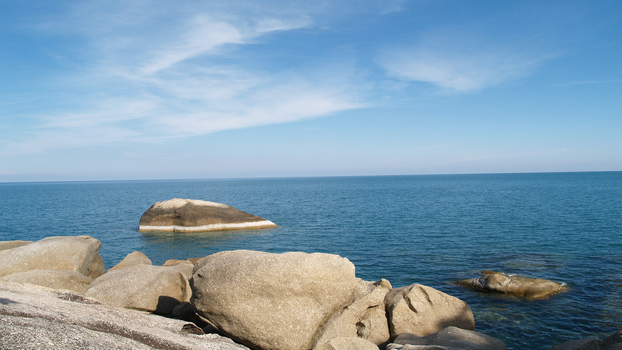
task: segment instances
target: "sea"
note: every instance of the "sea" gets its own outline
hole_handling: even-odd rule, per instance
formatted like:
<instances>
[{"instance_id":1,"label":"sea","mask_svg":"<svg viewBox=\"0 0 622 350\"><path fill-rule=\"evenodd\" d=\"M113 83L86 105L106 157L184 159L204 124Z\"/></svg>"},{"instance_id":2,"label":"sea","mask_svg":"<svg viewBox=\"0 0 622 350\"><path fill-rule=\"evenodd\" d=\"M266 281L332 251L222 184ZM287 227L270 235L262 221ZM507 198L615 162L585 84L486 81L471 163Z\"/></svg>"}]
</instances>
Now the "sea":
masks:
<instances>
[{"instance_id":1,"label":"sea","mask_svg":"<svg viewBox=\"0 0 622 350\"><path fill-rule=\"evenodd\" d=\"M157 265L171 259L202 257L221 251L243 249L277 253L295 251L338 254L355 264L357 277L370 281L388 279L395 288L418 283L435 288L468 302L474 314L477 330L504 341L509 349L544 349L572 339L591 337L601 338L622 329L622 172L444 175L180 180L24 183L0 183L0 240L38 240L49 236L88 235L102 241L101 255L108 269L134 250L143 252ZM154 203L174 198L198 199L224 203L274 222L280 226L272 229L195 233L142 233L137 231L141 215ZM451 283L460 279L479 277L484 269L566 283L569 291L541 300L529 300L474 291Z\"/></svg>"}]
</instances>

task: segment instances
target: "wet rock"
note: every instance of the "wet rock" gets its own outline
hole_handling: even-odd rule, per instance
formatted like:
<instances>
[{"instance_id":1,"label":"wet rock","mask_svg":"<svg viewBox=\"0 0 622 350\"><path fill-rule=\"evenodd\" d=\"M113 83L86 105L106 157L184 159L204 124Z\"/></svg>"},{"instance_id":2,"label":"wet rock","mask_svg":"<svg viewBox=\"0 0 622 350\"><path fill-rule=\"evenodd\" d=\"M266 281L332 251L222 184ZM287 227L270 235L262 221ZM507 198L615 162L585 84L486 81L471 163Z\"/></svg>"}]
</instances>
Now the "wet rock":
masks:
<instances>
[{"instance_id":1,"label":"wet rock","mask_svg":"<svg viewBox=\"0 0 622 350\"><path fill-rule=\"evenodd\" d=\"M456 282L456 284L462 286L486 292L499 293L508 294L528 299L541 299L567 290L567 287L553 281L542 279L524 278L516 276L509 276L499 272L485 271L482 277L475 279L467 279Z\"/></svg>"},{"instance_id":2,"label":"wet rock","mask_svg":"<svg viewBox=\"0 0 622 350\"><path fill-rule=\"evenodd\" d=\"M320 328L331 316L352 302L357 282L354 265L348 260L335 255L315 253L311 254L296 252L277 254L253 251L226 251L211 255L197 262L191 282L193 293L192 302L198 313L222 332L237 341L255 349L292 350L306 350L312 348Z\"/></svg>"},{"instance_id":3,"label":"wet rock","mask_svg":"<svg viewBox=\"0 0 622 350\"><path fill-rule=\"evenodd\" d=\"M195 232L227 230L246 229L255 229L273 227L278 226L272 222L258 216L250 214L224 204L199 200L181 199L176 199L169 200L155 203L143 214L140 220L139 231Z\"/></svg>"},{"instance_id":4,"label":"wet rock","mask_svg":"<svg viewBox=\"0 0 622 350\"><path fill-rule=\"evenodd\" d=\"M45 238L36 242L24 245L14 248L0 251L0 277L9 275L13 273L34 270L45 270L76 271L90 278L96 278L104 273L104 268L103 261L98 252L101 246L101 242L89 236L59 236Z\"/></svg>"},{"instance_id":5,"label":"wet rock","mask_svg":"<svg viewBox=\"0 0 622 350\"><path fill-rule=\"evenodd\" d=\"M147 265L152 265L151 260L144 254L138 251L135 251L129 254L116 265L108 271L112 271L120 269L126 267L142 264Z\"/></svg>"},{"instance_id":6,"label":"wet rock","mask_svg":"<svg viewBox=\"0 0 622 350\"><path fill-rule=\"evenodd\" d=\"M387 294L385 302L390 332L392 338L404 333L411 333L421 337L436 333L450 326L471 330L475 330L474 317L470 307L464 301L432 288L418 284L414 284L410 286L394 289Z\"/></svg>"},{"instance_id":7,"label":"wet rock","mask_svg":"<svg viewBox=\"0 0 622 350\"><path fill-rule=\"evenodd\" d=\"M423 348L436 349L459 350L505 350L506 346L503 342L497 339L475 331L463 329L451 326L444 329L440 332L423 337L407 333L401 334L394 339L393 343L388 346L386 350L411 349L418 349L417 345Z\"/></svg>"},{"instance_id":8,"label":"wet rock","mask_svg":"<svg viewBox=\"0 0 622 350\"><path fill-rule=\"evenodd\" d=\"M85 276L78 272L74 271L41 270L32 270L28 271L15 273L1 278L1 280L18 283L25 283L48 287L48 288L69 290L74 292L81 293L88 288L93 279Z\"/></svg>"}]
</instances>

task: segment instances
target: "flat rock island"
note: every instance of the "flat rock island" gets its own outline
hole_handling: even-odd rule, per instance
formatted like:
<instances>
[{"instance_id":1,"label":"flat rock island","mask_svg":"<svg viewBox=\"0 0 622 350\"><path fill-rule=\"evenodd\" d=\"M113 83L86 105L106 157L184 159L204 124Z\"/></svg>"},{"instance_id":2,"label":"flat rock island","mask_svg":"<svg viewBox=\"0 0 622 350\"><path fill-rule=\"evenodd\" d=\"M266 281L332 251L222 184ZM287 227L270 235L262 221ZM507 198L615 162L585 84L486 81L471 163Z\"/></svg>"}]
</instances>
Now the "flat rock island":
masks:
<instances>
[{"instance_id":1,"label":"flat rock island","mask_svg":"<svg viewBox=\"0 0 622 350\"><path fill-rule=\"evenodd\" d=\"M225 204L199 200L174 198L176 199L157 202L150 207L140 218L139 231L196 232L230 230L245 229L255 229L277 227L274 223L261 217L247 213Z\"/></svg>"}]
</instances>

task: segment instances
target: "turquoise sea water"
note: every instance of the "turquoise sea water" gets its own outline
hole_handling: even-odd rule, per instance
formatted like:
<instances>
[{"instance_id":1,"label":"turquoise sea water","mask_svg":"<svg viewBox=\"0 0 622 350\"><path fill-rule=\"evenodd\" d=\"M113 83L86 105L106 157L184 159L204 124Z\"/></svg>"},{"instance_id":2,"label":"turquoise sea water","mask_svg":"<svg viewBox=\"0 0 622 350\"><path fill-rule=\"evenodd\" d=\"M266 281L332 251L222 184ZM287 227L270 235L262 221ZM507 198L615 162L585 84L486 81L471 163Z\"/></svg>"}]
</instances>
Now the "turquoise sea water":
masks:
<instances>
[{"instance_id":1,"label":"turquoise sea water","mask_svg":"<svg viewBox=\"0 0 622 350\"><path fill-rule=\"evenodd\" d=\"M622 329L622 172L404 176L264 179L36 183L0 183L0 240L35 240L54 235L90 235L103 242L101 254L108 269L135 249L147 254L156 265L168 259L205 256L222 250L247 249L275 252L296 251L334 253L350 259L356 266L358 277L368 280L388 279L395 288L418 282L436 288L466 301L475 313L477 330L503 340L510 349L545 349L559 343L581 337L601 337ZM225 203L275 222L281 227L264 230L230 231L218 233L138 233L139 216L155 202L172 198L193 198ZM567 283L570 288L568 292L544 300L528 301L467 290L449 283L458 279L475 277L485 269L549 279Z\"/></svg>"}]
</instances>

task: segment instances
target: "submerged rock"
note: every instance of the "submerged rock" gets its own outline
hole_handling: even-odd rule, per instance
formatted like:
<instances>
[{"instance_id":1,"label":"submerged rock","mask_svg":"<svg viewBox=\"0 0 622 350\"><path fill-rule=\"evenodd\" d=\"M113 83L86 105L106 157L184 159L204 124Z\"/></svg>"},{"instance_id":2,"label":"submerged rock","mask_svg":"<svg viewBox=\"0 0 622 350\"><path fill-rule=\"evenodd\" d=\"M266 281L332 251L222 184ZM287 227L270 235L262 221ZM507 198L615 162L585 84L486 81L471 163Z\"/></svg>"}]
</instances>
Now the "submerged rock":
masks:
<instances>
[{"instance_id":1,"label":"submerged rock","mask_svg":"<svg viewBox=\"0 0 622 350\"><path fill-rule=\"evenodd\" d=\"M0 250L0 277L12 274L18 272L23 272L33 270L47 270L76 271L90 278L96 278L104 273L104 266L103 261L98 252L102 243L98 240L89 236L57 236L55 237L48 237L38 241L10 249Z\"/></svg>"},{"instance_id":2,"label":"submerged rock","mask_svg":"<svg viewBox=\"0 0 622 350\"><path fill-rule=\"evenodd\" d=\"M198 313L226 335L239 342L255 349L272 350L305 350L313 348L316 336L321 326L334 314L353 302L358 281L355 276L355 266L348 260L336 255L313 253L292 252L280 254L240 250L222 252L211 255L197 262L191 282L193 294L191 300Z\"/></svg>"},{"instance_id":3,"label":"submerged rock","mask_svg":"<svg viewBox=\"0 0 622 350\"><path fill-rule=\"evenodd\" d=\"M602 341L598 339L594 338L578 339L566 342L552 347L547 350L622 350L622 330L611 335Z\"/></svg>"},{"instance_id":4,"label":"submerged rock","mask_svg":"<svg viewBox=\"0 0 622 350\"><path fill-rule=\"evenodd\" d=\"M276 227L277 225L272 222L258 216L250 214L224 204L198 200L176 198L170 200L158 202L151 206L142 216L140 220L139 231L195 232L227 230L246 229L254 229Z\"/></svg>"},{"instance_id":5,"label":"submerged rock","mask_svg":"<svg viewBox=\"0 0 622 350\"><path fill-rule=\"evenodd\" d=\"M514 276L509 276L499 272L485 271L482 277L475 279L467 279L458 281L454 284L486 292L490 292L508 294L528 299L541 299L567 290L567 287L556 282L548 280L542 279L525 278Z\"/></svg>"}]
</instances>

